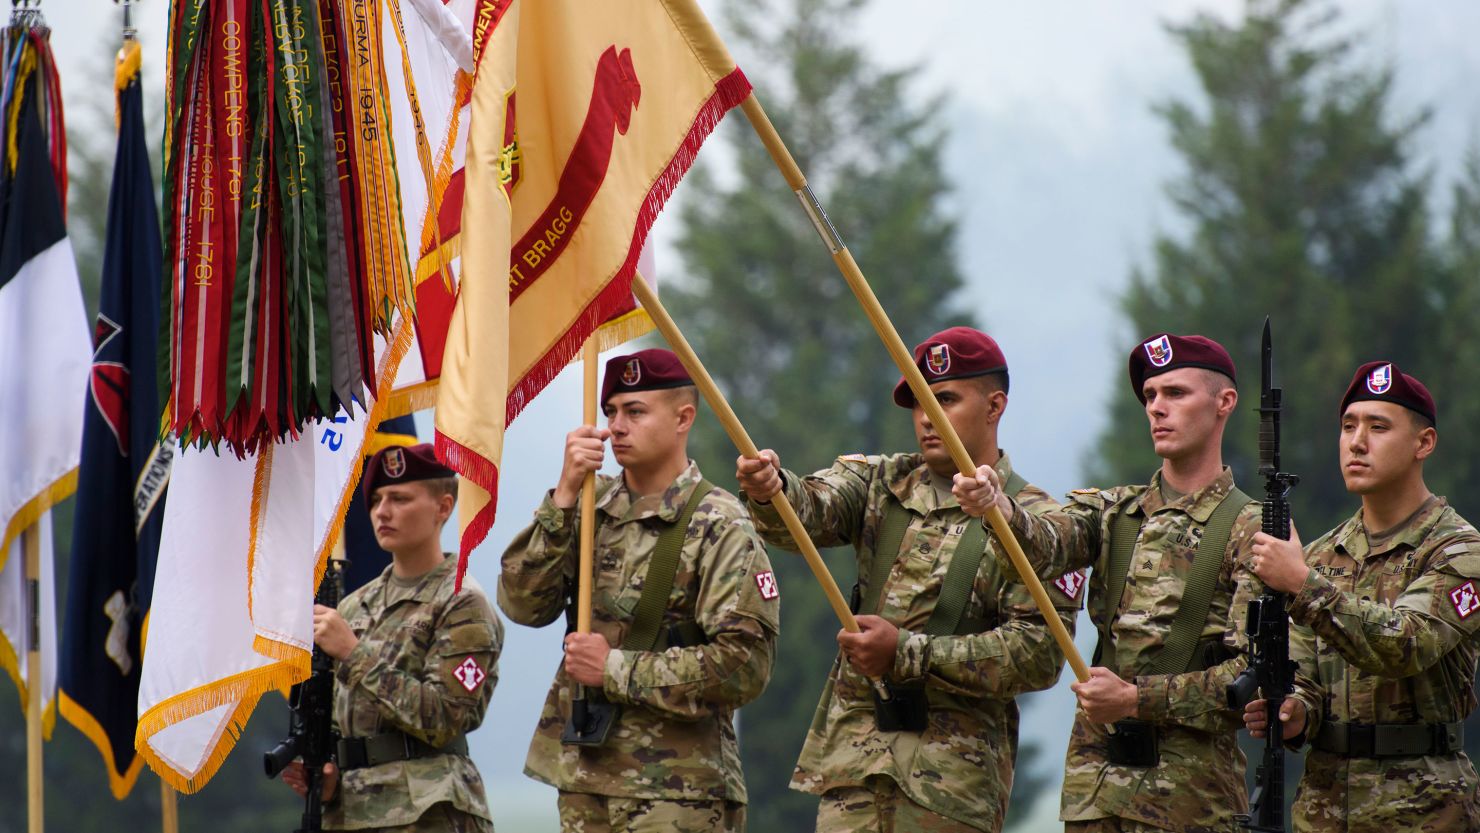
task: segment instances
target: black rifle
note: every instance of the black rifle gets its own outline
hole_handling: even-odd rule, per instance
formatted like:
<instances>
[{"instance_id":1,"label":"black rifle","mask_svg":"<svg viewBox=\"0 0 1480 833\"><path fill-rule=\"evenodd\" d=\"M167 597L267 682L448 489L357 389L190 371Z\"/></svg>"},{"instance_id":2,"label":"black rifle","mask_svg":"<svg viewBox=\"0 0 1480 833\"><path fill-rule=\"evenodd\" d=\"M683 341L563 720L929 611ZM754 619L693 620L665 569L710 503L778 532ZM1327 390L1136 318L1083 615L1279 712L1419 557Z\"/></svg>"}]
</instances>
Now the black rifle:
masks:
<instances>
[{"instance_id":1,"label":"black rifle","mask_svg":"<svg viewBox=\"0 0 1480 833\"><path fill-rule=\"evenodd\" d=\"M267 778L275 778L295 759L302 758L307 786L305 809L297 833L319 833L322 829L322 787L324 765L335 760L339 735L333 724L334 660L315 644L312 653L310 678L292 687L289 697L290 717L288 736L264 755L264 767ZM315 596L315 603L336 608L343 593L343 573L339 561L331 559Z\"/></svg>"},{"instance_id":2,"label":"black rifle","mask_svg":"<svg viewBox=\"0 0 1480 833\"><path fill-rule=\"evenodd\" d=\"M1293 692L1295 664L1289 659L1289 622L1287 614L1287 595L1266 588L1259 597L1249 602L1246 629L1250 645L1250 665L1227 688L1228 707L1241 711L1254 698L1256 689L1265 698L1268 727L1261 761L1256 771L1256 785L1250 797L1250 814L1237 816L1240 823L1249 830L1273 833L1285 833L1284 765L1283 727L1278 718L1286 696ZM1272 385L1272 353L1270 323L1266 317L1262 338L1259 446L1259 475L1265 479L1265 495L1262 505L1262 532L1287 541L1290 537L1290 505L1287 497L1300 478L1280 470L1280 437L1281 389Z\"/></svg>"}]
</instances>

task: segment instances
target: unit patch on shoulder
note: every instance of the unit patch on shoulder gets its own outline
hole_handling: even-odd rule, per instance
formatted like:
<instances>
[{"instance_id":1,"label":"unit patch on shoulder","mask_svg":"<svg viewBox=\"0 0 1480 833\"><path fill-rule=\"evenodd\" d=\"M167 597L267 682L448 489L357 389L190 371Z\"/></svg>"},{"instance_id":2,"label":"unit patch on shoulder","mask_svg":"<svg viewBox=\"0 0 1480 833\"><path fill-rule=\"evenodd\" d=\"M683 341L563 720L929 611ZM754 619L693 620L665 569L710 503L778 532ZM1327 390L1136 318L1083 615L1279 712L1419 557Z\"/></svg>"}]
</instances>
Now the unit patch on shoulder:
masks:
<instances>
[{"instance_id":1,"label":"unit patch on shoulder","mask_svg":"<svg viewBox=\"0 0 1480 833\"><path fill-rule=\"evenodd\" d=\"M1466 619L1478 609L1480 609L1480 597L1477 593L1473 581L1468 581L1449 592L1449 597L1460 619Z\"/></svg>"},{"instance_id":2,"label":"unit patch on shoulder","mask_svg":"<svg viewBox=\"0 0 1480 833\"><path fill-rule=\"evenodd\" d=\"M773 600L779 598L779 588L772 572L768 570L756 573L755 580L761 597L765 600Z\"/></svg>"},{"instance_id":3,"label":"unit patch on shoulder","mask_svg":"<svg viewBox=\"0 0 1480 833\"><path fill-rule=\"evenodd\" d=\"M1101 490L1095 487L1091 487L1087 488L1075 489L1071 491L1071 494L1091 495L1100 492Z\"/></svg>"},{"instance_id":4,"label":"unit patch on shoulder","mask_svg":"<svg viewBox=\"0 0 1480 833\"><path fill-rule=\"evenodd\" d=\"M1054 581L1054 585L1072 600L1077 600L1078 594L1086 580L1083 571L1072 571L1064 574Z\"/></svg>"},{"instance_id":5,"label":"unit patch on shoulder","mask_svg":"<svg viewBox=\"0 0 1480 833\"><path fill-rule=\"evenodd\" d=\"M866 455L859 453L854 453L850 454L840 455L837 459L841 462L852 462L856 463L867 464L868 460Z\"/></svg>"},{"instance_id":6,"label":"unit patch on shoulder","mask_svg":"<svg viewBox=\"0 0 1480 833\"><path fill-rule=\"evenodd\" d=\"M1465 583L1449 591L1449 604L1455 605L1455 613L1459 613L1459 618L1470 618L1470 614L1480 609L1480 595L1476 595L1476 583L1472 581L1465 581Z\"/></svg>"},{"instance_id":7,"label":"unit patch on shoulder","mask_svg":"<svg viewBox=\"0 0 1480 833\"><path fill-rule=\"evenodd\" d=\"M473 657L469 656L454 670L453 675L468 692L474 692L486 678L487 674Z\"/></svg>"}]
</instances>

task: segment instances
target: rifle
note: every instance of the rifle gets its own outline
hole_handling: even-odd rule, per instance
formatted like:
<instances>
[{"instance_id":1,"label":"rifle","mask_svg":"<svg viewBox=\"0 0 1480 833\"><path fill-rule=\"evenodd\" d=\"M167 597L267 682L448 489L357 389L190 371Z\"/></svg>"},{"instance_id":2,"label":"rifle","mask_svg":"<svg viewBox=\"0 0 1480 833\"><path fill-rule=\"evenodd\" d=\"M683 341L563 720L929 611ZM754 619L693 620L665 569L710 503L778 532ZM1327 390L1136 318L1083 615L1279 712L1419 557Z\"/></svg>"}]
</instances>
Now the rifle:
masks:
<instances>
[{"instance_id":1,"label":"rifle","mask_svg":"<svg viewBox=\"0 0 1480 833\"><path fill-rule=\"evenodd\" d=\"M339 735L333 724L334 660L315 644L312 653L310 677L292 687L289 696L290 716L288 736L264 754L265 775L274 779L295 759L302 757L307 787L305 808L298 833L319 833L322 829L322 785L324 765L335 760ZM337 608L343 593L343 559L331 559L315 596L315 603Z\"/></svg>"},{"instance_id":2,"label":"rifle","mask_svg":"<svg viewBox=\"0 0 1480 833\"><path fill-rule=\"evenodd\" d=\"M1283 729L1278 717L1286 696L1293 692L1295 664L1289 659L1289 625L1286 595L1265 588L1259 597L1249 602L1246 625L1251 651L1249 665L1227 688L1228 707L1240 710L1254 699L1256 689L1265 698L1269 727L1250 799L1250 813L1236 818L1247 829L1264 833L1285 833ZM1280 424L1282 389L1272 386L1272 352L1270 322L1266 317L1262 338L1261 359L1261 388L1258 473L1265 479L1265 495L1262 504L1262 532L1287 541L1290 537L1290 505L1287 497L1300 478L1280 470Z\"/></svg>"}]
</instances>

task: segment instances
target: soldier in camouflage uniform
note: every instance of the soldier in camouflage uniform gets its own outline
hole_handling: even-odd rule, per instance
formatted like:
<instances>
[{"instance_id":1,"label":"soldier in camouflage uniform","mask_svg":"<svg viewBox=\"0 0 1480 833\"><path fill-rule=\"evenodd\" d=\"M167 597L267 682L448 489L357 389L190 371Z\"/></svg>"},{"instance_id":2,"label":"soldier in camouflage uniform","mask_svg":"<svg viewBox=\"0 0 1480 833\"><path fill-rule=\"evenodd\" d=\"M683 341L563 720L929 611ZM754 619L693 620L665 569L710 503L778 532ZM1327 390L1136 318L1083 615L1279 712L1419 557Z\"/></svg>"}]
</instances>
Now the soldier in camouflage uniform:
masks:
<instances>
[{"instance_id":1,"label":"soldier in camouflage uniform","mask_svg":"<svg viewBox=\"0 0 1480 833\"><path fill-rule=\"evenodd\" d=\"M1126 833L1156 830L1227 833L1236 829L1233 814L1246 810L1245 760L1235 741L1241 715L1226 707L1225 688L1246 665L1242 618L1248 600L1257 592L1246 568L1247 555L1260 521L1259 506L1235 490L1232 473L1221 461L1222 434L1237 401L1233 363L1221 346L1203 337L1161 334L1136 346L1130 357L1131 386L1146 408L1155 450L1164 462L1147 485L1075 491L1064 509L1039 515L1001 492L997 473L981 468L975 480L958 477L956 493L966 511L979 517L996 502L1040 575L1048 578L1069 569L1092 567L1087 605L1102 635L1090 681L1071 686L1080 700L1068 748L1060 818L1073 833ZM1118 528L1130 561L1119 575L1110 567ZM1227 540L1220 552L1213 532L1206 548L1200 543L1219 517L1226 519ZM1206 613L1190 602L1194 583L1206 588ZM1200 580L1192 565L1207 563Z\"/></svg>"},{"instance_id":2,"label":"soldier in camouflage uniform","mask_svg":"<svg viewBox=\"0 0 1480 833\"><path fill-rule=\"evenodd\" d=\"M912 410L920 452L876 456L844 455L829 468L806 477L782 470L775 452L763 451L761 460L738 459L737 473L762 536L780 548L798 549L769 500L783 489L818 546L853 545L860 582L854 605L861 633L838 633L841 652L832 667L790 786L820 796L818 832L996 831L1001 829L1011 789L1018 734L1017 694L1047 688L1056 681L1064 660L1027 589L1006 576L981 533L960 549L970 523L948 490L955 465L925 413L902 380L894 392L895 403ZM1049 494L1014 477L1011 463L997 444L997 428L1007 403L1008 371L1002 352L989 335L959 326L937 334L917 347L914 357L972 457L1019 484L1018 499L1036 511L1057 506ZM922 697L928 711L920 731L881 729L869 677L887 679L897 701ZM931 627L958 550L964 558L978 557L962 617L954 627ZM1083 577L1069 573L1049 589L1072 633ZM894 528L901 536L887 554L877 552L891 513L904 512ZM869 582L880 575L884 582L870 593Z\"/></svg>"},{"instance_id":3,"label":"soldier in camouflage uniform","mask_svg":"<svg viewBox=\"0 0 1480 833\"><path fill-rule=\"evenodd\" d=\"M362 484L378 544L393 555L393 562L382 574L342 600L337 610L316 605L314 627L316 644L336 660L334 718L341 736L336 765L325 766L325 829L419 833L491 833L493 828L481 777L469 756L465 734L481 725L497 681L497 660L502 644L502 626L475 580L466 576L461 592L455 591L455 560L440 552L440 531L455 503L456 475L437 461L431 445L384 448L367 463ZM301 762L285 770L283 777L300 795L307 791Z\"/></svg>"},{"instance_id":4,"label":"soldier in camouflage uniform","mask_svg":"<svg viewBox=\"0 0 1480 833\"><path fill-rule=\"evenodd\" d=\"M1463 750L1462 722L1476 706L1474 687L1480 623L1480 533L1424 485L1423 464L1437 444L1434 400L1422 384L1387 361L1361 366L1342 402L1340 456L1346 487L1363 498L1360 511L1302 551L1297 534L1284 542L1261 533L1256 537L1254 570L1271 588L1292 594L1290 654L1300 665L1295 695L1282 707L1285 739L1312 743L1292 812L1295 830L1341 832L1480 831L1477 773ZM1244 721L1258 738L1268 729L1263 700L1249 704Z\"/></svg>"},{"instance_id":5,"label":"soldier in camouflage uniform","mask_svg":"<svg viewBox=\"0 0 1480 833\"><path fill-rule=\"evenodd\" d=\"M746 793L734 725L734 711L760 694L770 678L779 623L779 594L766 551L737 498L707 483L685 452L696 409L696 391L674 354L665 350L647 350L608 361L601 397L609 428L579 427L568 436L561 481L536 511L535 522L516 537L503 554L498 600L508 617L521 624L542 628L567 613L577 574L579 531L578 495L584 476L600 467L607 437L624 472L620 478L597 477L592 634L567 633L565 660L551 688L526 759L526 775L558 788L562 829L571 833L743 831ZM647 650L623 647L641 615L639 603L662 534L692 505L662 619L667 641ZM614 728L602 746L561 744L576 683L622 708Z\"/></svg>"}]
</instances>

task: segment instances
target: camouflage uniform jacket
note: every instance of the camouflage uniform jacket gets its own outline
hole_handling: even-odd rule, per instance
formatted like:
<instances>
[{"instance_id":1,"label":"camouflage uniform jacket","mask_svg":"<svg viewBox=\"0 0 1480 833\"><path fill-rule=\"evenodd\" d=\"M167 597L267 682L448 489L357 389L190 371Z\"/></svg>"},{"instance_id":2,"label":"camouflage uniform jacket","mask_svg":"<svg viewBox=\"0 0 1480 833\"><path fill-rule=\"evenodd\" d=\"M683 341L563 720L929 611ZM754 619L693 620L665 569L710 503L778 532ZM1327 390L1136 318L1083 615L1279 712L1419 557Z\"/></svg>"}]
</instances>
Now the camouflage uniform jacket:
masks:
<instances>
[{"instance_id":1,"label":"camouflage uniform jacket","mask_svg":"<svg viewBox=\"0 0 1480 833\"><path fill-rule=\"evenodd\" d=\"M1111 520L1121 510L1145 517L1125 585L1110 622L1114 654L1107 648L1101 663L1139 688L1138 718L1158 725L1161 764L1153 768L1124 767L1108 763L1105 728L1077 711L1067 754L1060 818L1067 821L1117 816L1176 831L1227 831L1233 829L1232 815L1246 809L1245 760L1235 741L1242 715L1226 707L1225 687L1246 666L1243 612L1259 586L1246 567L1253 536L1260 524L1260 505L1251 502L1236 518L1202 634L1203 640L1220 640L1232 657L1206 670L1168 675L1148 675L1147 670L1162 648L1180 604L1203 530L1214 510L1235 486L1228 468L1207 487L1168 503L1163 500L1159 470L1147 486L1078 490L1062 510L1040 516L1016 511L1010 523L1031 563L1042 577L1091 566L1088 605L1092 620L1103 630Z\"/></svg>"},{"instance_id":2,"label":"camouflage uniform jacket","mask_svg":"<svg viewBox=\"0 0 1480 833\"><path fill-rule=\"evenodd\" d=\"M1480 621L1480 534L1441 499L1432 498L1406 522L1374 539L1365 531L1361 512L1307 547L1307 561L1313 569L1291 604L1291 657L1300 663L1296 695L1308 708L1307 740L1324 721L1371 723L1446 723L1465 719L1477 704L1474 688ZM1476 772L1464 752L1415 758L1346 758L1316 749L1309 753L1294 810L1297 830L1480 830Z\"/></svg>"},{"instance_id":3,"label":"camouflage uniform jacket","mask_svg":"<svg viewBox=\"0 0 1480 833\"><path fill-rule=\"evenodd\" d=\"M716 487L697 505L681 553L663 624L695 621L708 637L708 644L655 651L628 651L619 648L634 618L652 552L662 530L675 521L702 477L693 462L662 494L636 498L622 480L598 476L592 628L613 646L605 666L603 694L624 709L607 743L600 748L562 745L559 737L569 717L572 684L561 666L550 689L526 761L525 774L564 791L630 798L747 801L734 724L734 711L760 694L770 678L779 624L779 602L767 553L738 499ZM535 522L516 536L503 555L498 601L511 620L536 628L552 623L565 613L565 584L577 574L579 511L556 508L548 495L536 513Z\"/></svg>"},{"instance_id":4,"label":"camouflage uniform jacket","mask_svg":"<svg viewBox=\"0 0 1480 833\"><path fill-rule=\"evenodd\" d=\"M497 660L502 647L503 629L481 589L469 576L460 592L455 592L455 558L451 557L411 584L394 578L391 568L344 599L337 609L360 641L343 662L337 663L334 715L342 737L368 737L397 729L437 748L481 725L497 681ZM470 757L446 754L388 763L343 772L338 798L326 808L325 826L334 830L391 827L413 823L434 804L443 801L470 815L491 820L481 777Z\"/></svg>"},{"instance_id":5,"label":"camouflage uniform jacket","mask_svg":"<svg viewBox=\"0 0 1480 833\"><path fill-rule=\"evenodd\" d=\"M966 635L931 636L924 633L961 535L972 520L947 491L942 498L920 453L880 456L847 455L838 459L832 467L804 478L784 472L785 492L815 544L822 547L850 544L856 549L858 576L869 577L884 509L891 500L902 504L912 516L880 598L880 610L873 611L899 628L899 643L891 683L924 683L930 703L929 726L923 733L878 731L871 685L838 655L832 666L791 783L793 789L819 795L833 788L863 786L872 775L892 778L909 799L931 811L983 830L999 830L1010 794L1018 728L1017 694L1051 687L1062 668L1063 657L1026 588L1009 580L991 553L983 555L964 618L989 621L989 629ZM773 505L750 503L761 536L778 547L797 549ZM1049 587L1071 634L1078 605L1079 576L1065 579L1077 596ZM1057 505L1047 493L1028 485L1020 495L1026 506L1047 509ZM1012 465L1004 454L995 468L1003 478L1009 477Z\"/></svg>"}]
</instances>

